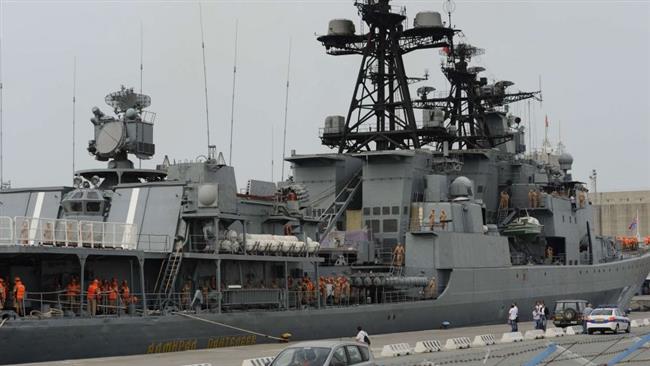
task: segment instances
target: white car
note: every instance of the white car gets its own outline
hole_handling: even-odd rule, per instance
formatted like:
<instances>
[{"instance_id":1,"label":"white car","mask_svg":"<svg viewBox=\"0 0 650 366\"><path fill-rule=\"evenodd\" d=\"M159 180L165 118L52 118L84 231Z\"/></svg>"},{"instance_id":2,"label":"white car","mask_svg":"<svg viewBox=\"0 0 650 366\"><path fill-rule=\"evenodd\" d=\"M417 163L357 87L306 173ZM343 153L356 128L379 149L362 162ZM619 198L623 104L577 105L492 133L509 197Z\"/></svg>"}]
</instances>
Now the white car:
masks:
<instances>
[{"instance_id":1,"label":"white car","mask_svg":"<svg viewBox=\"0 0 650 366\"><path fill-rule=\"evenodd\" d=\"M590 335L595 331L600 331L602 334L605 331L611 331L615 333L623 330L627 333L629 333L631 328L630 319L623 314L618 308L611 308L597 308L593 310L587 318L587 331Z\"/></svg>"},{"instance_id":2,"label":"white car","mask_svg":"<svg viewBox=\"0 0 650 366\"><path fill-rule=\"evenodd\" d=\"M282 351L273 361L269 366L356 366L376 366L372 353L367 345L363 343L340 341L315 341L311 342L304 342L289 346Z\"/></svg>"}]
</instances>

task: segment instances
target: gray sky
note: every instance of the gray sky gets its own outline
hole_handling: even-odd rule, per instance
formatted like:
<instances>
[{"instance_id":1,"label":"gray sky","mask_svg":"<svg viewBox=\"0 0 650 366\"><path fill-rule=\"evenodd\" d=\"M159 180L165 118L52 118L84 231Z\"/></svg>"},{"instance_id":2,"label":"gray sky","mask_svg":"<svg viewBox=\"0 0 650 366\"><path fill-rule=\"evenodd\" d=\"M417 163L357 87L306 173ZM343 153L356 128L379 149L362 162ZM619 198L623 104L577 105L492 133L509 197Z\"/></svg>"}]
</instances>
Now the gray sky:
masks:
<instances>
[{"instance_id":1,"label":"gray sky","mask_svg":"<svg viewBox=\"0 0 650 366\"><path fill-rule=\"evenodd\" d=\"M167 154L172 159L191 159L206 153L205 114L198 3L192 1L4 1L0 9L4 95L4 177L15 187L71 184L72 89L73 59L77 57L77 169L103 167L105 163L94 161L85 148L92 137L91 108L96 105L110 113L102 99L123 84L139 89L140 23L144 30L144 92L152 97L151 111L158 113L154 132L157 154L153 160L143 162L143 167L154 167ZM599 172L599 191L650 189L650 3L646 1L459 1L452 20L455 26L463 30L467 41L487 51L472 64L486 66L488 78L511 80L522 90L535 90L542 75L544 103L532 105L537 146L542 144L544 114L549 115L551 142L557 143L559 122L563 141L574 158L574 178L586 181L592 168ZM203 1L211 134L213 141L228 159L228 148L235 19L239 20L239 48L233 160L240 188L249 179L271 179L271 133L274 137L275 179L280 175L284 99L289 37L293 44L287 144L287 155L292 148L299 153L324 152L317 135L326 115L346 113L360 59L354 56L327 56L313 34L324 34L331 18L358 19L352 0L330 1ZM422 51L405 56L409 74L419 77L428 68L432 76L427 84L446 91L437 50ZM399 1L392 5L406 5L410 24L417 11L426 10L442 11L442 1ZM510 109L526 118L526 104Z\"/></svg>"}]
</instances>

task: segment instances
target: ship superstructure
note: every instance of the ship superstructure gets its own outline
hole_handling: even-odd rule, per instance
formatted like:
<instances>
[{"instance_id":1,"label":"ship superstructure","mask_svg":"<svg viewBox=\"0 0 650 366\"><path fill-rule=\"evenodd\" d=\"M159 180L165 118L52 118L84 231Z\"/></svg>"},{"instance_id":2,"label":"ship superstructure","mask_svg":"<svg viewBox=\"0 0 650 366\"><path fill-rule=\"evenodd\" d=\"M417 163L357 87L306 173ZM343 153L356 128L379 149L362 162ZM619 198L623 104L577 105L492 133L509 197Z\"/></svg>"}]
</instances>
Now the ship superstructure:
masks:
<instances>
[{"instance_id":1,"label":"ship superstructure","mask_svg":"<svg viewBox=\"0 0 650 366\"><path fill-rule=\"evenodd\" d=\"M290 154L293 176L280 183L250 180L243 194L237 189L234 169L214 150L194 161L175 161L166 156L156 169L136 169L128 156L144 159L154 157L153 129L156 115L147 110L152 99L125 87L105 97L113 112L112 117L93 107L94 138L87 148L106 168L78 171L71 186L3 190L0 194L0 277L20 276L27 287L26 316L15 318L10 309L2 314L9 319L0 329L0 342L16 352L4 353L3 363L171 351L240 345L284 339L307 339L348 336L352 325L363 324L372 334L436 328L445 320L457 325L502 322L512 301L527 309L537 300L586 299L593 303L626 304L647 275L650 257L644 253L623 253L611 239L597 236L591 227L592 207L585 198L585 185L571 177L572 157L566 152L542 160L527 156L522 119L507 112L509 103L542 96L540 92L513 91L512 81L488 81L471 61L484 50L456 40L458 32L436 12L419 12L408 25L404 13L394 13L388 0L367 0L354 3L368 31L358 35L351 20L336 19L329 22L327 34L318 37L329 55L360 55L361 63L347 114L327 116L319 138L335 151L324 154ZM410 52L435 50L443 56L442 71L451 86L446 92L427 85L428 77L409 77L403 61ZM125 280L130 286L129 298L100 298L99 315L92 318L86 310L88 284L95 278ZM21 353L21 343L41 348L39 355ZM70 294L65 287L75 277L83 291Z\"/></svg>"}]
</instances>

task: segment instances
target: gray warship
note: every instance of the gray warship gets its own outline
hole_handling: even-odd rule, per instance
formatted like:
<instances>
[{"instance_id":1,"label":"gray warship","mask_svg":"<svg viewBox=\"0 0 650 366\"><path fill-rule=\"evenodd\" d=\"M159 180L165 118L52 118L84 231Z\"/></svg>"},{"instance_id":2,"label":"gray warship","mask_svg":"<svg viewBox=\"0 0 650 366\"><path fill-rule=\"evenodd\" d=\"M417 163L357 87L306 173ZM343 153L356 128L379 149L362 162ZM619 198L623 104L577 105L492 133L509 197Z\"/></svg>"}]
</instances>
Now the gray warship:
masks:
<instances>
[{"instance_id":1,"label":"gray warship","mask_svg":"<svg viewBox=\"0 0 650 366\"><path fill-rule=\"evenodd\" d=\"M507 112L509 104L541 96L540 92L513 91L512 81L489 82L470 61L484 50L458 40L459 31L438 12L419 12L409 25L404 12L393 12L388 0L367 0L354 3L368 31L359 34L351 20L332 19L327 34L317 37L330 56L360 55L361 63L346 116L327 116L319 138L333 152L321 154L289 154L293 175L281 183L250 180L244 190L237 189L234 170L212 146L208 155L194 161L175 162L166 157L156 169L136 169L128 156L149 160L155 153L153 131L156 114L147 110L152 99L125 87L105 97L113 116L93 107L94 137L87 150L107 167L78 171L71 186L2 189L0 193L0 276L8 282L19 276L27 289L22 304L27 315L18 317L11 307L11 286L0 321L0 364L179 351L260 343L351 336L360 324L372 334L439 328L444 320L456 326L505 322L510 303L517 302L524 320L536 300L586 299L593 303L625 306L647 276L650 254L622 252L610 238L597 236L592 227L592 205L584 199L585 185L571 177L572 156L565 152L528 153L522 119ZM421 85L413 94L412 83L427 83L427 77L408 77L402 60L406 54L419 51L439 52L449 91ZM95 278L127 280L130 296L99 302L96 316L88 314L86 289ZM77 278L82 292L68 293L65 286ZM331 296L328 278L337 280L337 297Z\"/></svg>"}]
</instances>

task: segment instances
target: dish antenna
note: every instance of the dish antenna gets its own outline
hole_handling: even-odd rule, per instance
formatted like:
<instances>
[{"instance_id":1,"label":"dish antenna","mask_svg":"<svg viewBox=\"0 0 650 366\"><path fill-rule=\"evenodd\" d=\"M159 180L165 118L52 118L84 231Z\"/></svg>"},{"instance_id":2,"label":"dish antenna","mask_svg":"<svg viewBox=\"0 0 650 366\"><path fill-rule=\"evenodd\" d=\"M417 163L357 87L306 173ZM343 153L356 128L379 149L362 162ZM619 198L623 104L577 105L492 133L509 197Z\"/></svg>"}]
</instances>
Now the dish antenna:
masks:
<instances>
[{"instance_id":1,"label":"dish antenna","mask_svg":"<svg viewBox=\"0 0 650 366\"><path fill-rule=\"evenodd\" d=\"M121 90L108 94L105 98L105 102L114 109L115 113L117 114L125 112L131 108L141 111L151 105L151 98L147 95L135 93L132 88L126 88L122 85Z\"/></svg>"}]
</instances>

